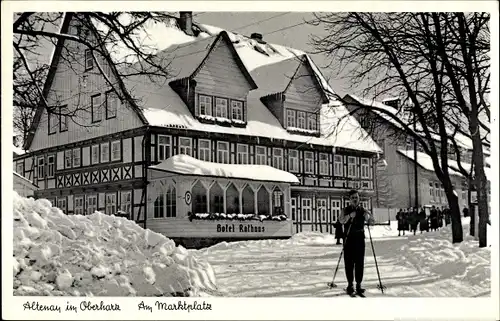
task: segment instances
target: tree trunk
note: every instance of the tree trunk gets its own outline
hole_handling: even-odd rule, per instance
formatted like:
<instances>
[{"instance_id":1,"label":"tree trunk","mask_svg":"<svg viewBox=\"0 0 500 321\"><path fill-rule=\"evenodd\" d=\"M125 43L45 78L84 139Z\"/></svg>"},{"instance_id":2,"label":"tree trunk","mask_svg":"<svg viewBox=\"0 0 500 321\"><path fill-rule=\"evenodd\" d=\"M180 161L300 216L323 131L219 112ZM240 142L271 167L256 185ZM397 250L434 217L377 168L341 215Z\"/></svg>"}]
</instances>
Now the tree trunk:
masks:
<instances>
[{"instance_id":1,"label":"tree trunk","mask_svg":"<svg viewBox=\"0 0 500 321\"><path fill-rule=\"evenodd\" d=\"M475 236L475 230L474 226L475 222L475 216L474 207L472 203L471 196L472 198L472 190L473 182L471 178L469 178L468 181L468 195L467 199L468 201L467 205L469 210L470 224L469 229L469 233L471 236Z\"/></svg>"},{"instance_id":2,"label":"tree trunk","mask_svg":"<svg viewBox=\"0 0 500 321\"><path fill-rule=\"evenodd\" d=\"M477 192L478 202L478 214L479 220L478 229L479 247L487 247L487 225L489 213L488 212L488 207L487 180L484 169L484 158L482 142L478 125L477 113L471 113L470 124L471 129L473 129L472 134L472 139L474 146L473 152L474 164L475 184Z\"/></svg>"},{"instance_id":3,"label":"tree trunk","mask_svg":"<svg viewBox=\"0 0 500 321\"><path fill-rule=\"evenodd\" d=\"M452 241L452 243L459 243L463 241L463 231L462 227L460 210L459 207L458 198L452 191L447 193L447 197L451 214Z\"/></svg>"}]
</instances>

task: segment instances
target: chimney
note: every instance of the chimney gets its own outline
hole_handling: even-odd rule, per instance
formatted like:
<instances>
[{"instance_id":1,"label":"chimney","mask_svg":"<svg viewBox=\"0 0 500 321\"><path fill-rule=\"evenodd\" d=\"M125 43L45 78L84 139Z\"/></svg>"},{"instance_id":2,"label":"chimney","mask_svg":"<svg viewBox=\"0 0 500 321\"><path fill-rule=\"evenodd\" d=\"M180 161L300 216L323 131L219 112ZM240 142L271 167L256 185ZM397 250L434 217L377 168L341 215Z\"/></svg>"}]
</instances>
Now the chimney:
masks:
<instances>
[{"instance_id":1,"label":"chimney","mask_svg":"<svg viewBox=\"0 0 500 321\"><path fill-rule=\"evenodd\" d=\"M255 40L260 43L266 43L263 41L263 37L262 34L258 33L252 33L250 37L250 38Z\"/></svg>"},{"instance_id":2,"label":"chimney","mask_svg":"<svg viewBox=\"0 0 500 321\"><path fill-rule=\"evenodd\" d=\"M192 16L192 12L184 11L186 12L180 12L180 16L179 23L181 30L188 35L193 36L194 34L192 28L192 22L193 24Z\"/></svg>"}]
</instances>

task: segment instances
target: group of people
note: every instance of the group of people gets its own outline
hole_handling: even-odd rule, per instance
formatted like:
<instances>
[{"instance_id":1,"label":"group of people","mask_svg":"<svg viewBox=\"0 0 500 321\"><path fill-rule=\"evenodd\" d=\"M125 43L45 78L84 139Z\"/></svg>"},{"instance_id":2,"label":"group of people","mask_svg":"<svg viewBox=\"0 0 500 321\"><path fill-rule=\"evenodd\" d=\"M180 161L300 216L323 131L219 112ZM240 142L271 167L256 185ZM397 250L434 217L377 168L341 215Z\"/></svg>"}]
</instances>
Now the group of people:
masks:
<instances>
[{"instance_id":1,"label":"group of people","mask_svg":"<svg viewBox=\"0 0 500 321\"><path fill-rule=\"evenodd\" d=\"M436 231L443 227L443 219L446 226L451 224L451 213L449 208L445 206L440 208L433 205L428 216L423 206L419 209L411 207L407 209L400 209L396 215L396 219L398 223L398 236L401 236L401 231L404 236L406 231L411 231L415 236L418 225L420 225L420 232Z\"/></svg>"}]
</instances>

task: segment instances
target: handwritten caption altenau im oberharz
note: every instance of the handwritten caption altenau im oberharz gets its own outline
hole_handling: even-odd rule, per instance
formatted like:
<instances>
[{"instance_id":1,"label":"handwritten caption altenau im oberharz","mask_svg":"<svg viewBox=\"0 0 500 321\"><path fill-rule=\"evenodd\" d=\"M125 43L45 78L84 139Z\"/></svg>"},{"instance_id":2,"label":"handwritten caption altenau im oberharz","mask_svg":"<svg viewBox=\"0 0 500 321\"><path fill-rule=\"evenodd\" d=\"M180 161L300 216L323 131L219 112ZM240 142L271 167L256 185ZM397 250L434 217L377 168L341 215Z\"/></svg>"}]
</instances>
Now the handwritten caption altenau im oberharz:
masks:
<instances>
[{"instance_id":1,"label":"handwritten caption altenau im oberharz","mask_svg":"<svg viewBox=\"0 0 500 321\"><path fill-rule=\"evenodd\" d=\"M67 302L64 308L57 304L51 304L47 305L45 304L41 304L37 301L27 302L23 304L24 310L43 312L57 312L61 313L63 311L67 312L92 311L104 311L108 312L115 311L121 311L119 304L115 303L105 303L103 300L97 303L87 300L85 301L81 301L79 305L75 305Z\"/></svg>"}]
</instances>

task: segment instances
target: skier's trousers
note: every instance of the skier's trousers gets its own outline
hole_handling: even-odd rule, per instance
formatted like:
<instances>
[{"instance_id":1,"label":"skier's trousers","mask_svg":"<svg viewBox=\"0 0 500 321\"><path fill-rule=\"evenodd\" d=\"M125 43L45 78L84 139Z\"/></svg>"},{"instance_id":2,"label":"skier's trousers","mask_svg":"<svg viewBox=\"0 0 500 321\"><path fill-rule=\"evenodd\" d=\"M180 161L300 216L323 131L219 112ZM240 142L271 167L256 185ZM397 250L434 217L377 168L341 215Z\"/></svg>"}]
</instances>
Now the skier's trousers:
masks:
<instances>
[{"instance_id":1,"label":"skier's trousers","mask_svg":"<svg viewBox=\"0 0 500 321\"><path fill-rule=\"evenodd\" d=\"M365 247L365 240L364 231L359 231L353 232L352 230L350 234L347 238L347 240L344 239L344 261L346 277L348 282L349 287L353 285L354 277L357 284L361 285L363 279L364 269Z\"/></svg>"}]
</instances>

